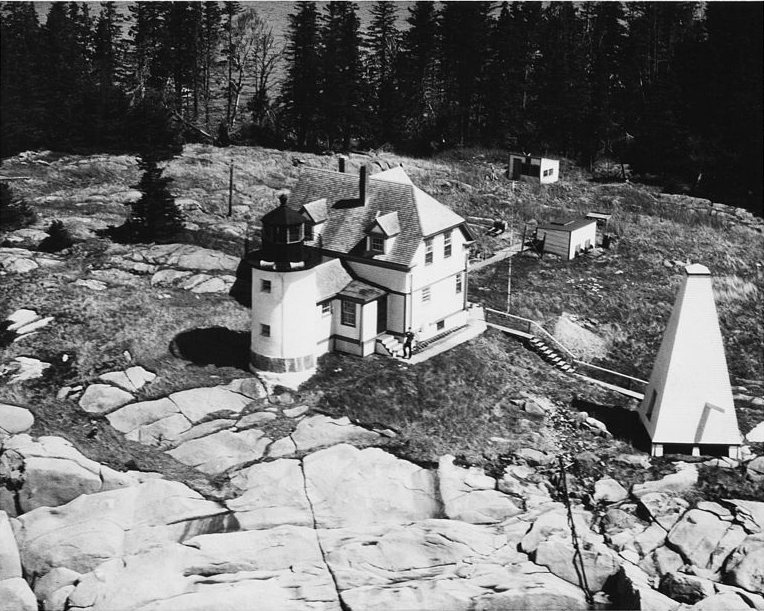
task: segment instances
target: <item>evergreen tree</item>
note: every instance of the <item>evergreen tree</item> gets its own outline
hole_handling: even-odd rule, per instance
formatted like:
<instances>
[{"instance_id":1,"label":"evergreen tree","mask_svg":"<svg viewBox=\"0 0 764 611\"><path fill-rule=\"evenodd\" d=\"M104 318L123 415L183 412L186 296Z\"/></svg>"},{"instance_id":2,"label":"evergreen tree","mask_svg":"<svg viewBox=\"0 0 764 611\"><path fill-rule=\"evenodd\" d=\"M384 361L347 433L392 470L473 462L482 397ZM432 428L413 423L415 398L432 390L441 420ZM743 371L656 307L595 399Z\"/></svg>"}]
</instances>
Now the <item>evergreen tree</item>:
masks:
<instances>
[{"instance_id":1,"label":"evergreen tree","mask_svg":"<svg viewBox=\"0 0 764 611\"><path fill-rule=\"evenodd\" d=\"M38 246L38 250L51 253L63 250L72 246L75 242L73 237L62 221L58 220L53 220L46 231L48 235Z\"/></svg>"},{"instance_id":2,"label":"evergreen tree","mask_svg":"<svg viewBox=\"0 0 764 611\"><path fill-rule=\"evenodd\" d=\"M320 102L320 68L318 14L315 2L300 1L296 5L296 12L290 15L285 53L286 63L286 74L282 88L281 107L285 128L294 133L297 147L301 149L310 149L316 147Z\"/></svg>"},{"instance_id":3,"label":"evergreen tree","mask_svg":"<svg viewBox=\"0 0 764 611\"><path fill-rule=\"evenodd\" d=\"M371 113L374 133L380 142L389 142L394 139L398 125L397 88L394 69L399 45L399 33L395 27L396 17L396 7L393 1L382 0L374 3L371 10L372 18L369 30L368 49L369 47L368 68L370 89L372 97Z\"/></svg>"},{"instance_id":4,"label":"evergreen tree","mask_svg":"<svg viewBox=\"0 0 764 611\"><path fill-rule=\"evenodd\" d=\"M16 198L8 184L5 182L0 182L0 227L4 230L10 231L24 227L36 222L37 218L33 209L23 200Z\"/></svg>"},{"instance_id":5,"label":"evergreen tree","mask_svg":"<svg viewBox=\"0 0 764 611\"><path fill-rule=\"evenodd\" d=\"M320 33L321 48L323 61L321 98L323 110L323 130L326 135L327 146L331 147L338 145L347 151L352 137L361 135L365 128L364 119L368 116L364 111L364 92L366 84L363 79L360 52L361 43L356 4L352 2L332 1L327 4Z\"/></svg>"},{"instance_id":6,"label":"evergreen tree","mask_svg":"<svg viewBox=\"0 0 764 611\"><path fill-rule=\"evenodd\" d=\"M450 126L453 139L461 145L473 142L483 126L485 118L486 67L488 58L488 44L491 27L490 10L490 2L446 2L442 12L441 37L442 73L450 119Z\"/></svg>"},{"instance_id":7,"label":"evergreen tree","mask_svg":"<svg viewBox=\"0 0 764 611\"><path fill-rule=\"evenodd\" d=\"M130 205L131 209L130 216L124 227L128 238L132 241L165 241L172 238L183 230L183 217L168 188L171 179L164 177L162 169L158 167L156 158L150 154L145 154L139 160L139 167L143 172L140 182L133 187L142 193L141 198Z\"/></svg>"},{"instance_id":8,"label":"evergreen tree","mask_svg":"<svg viewBox=\"0 0 764 611\"><path fill-rule=\"evenodd\" d=\"M30 2L6 2L0 8L0 75L2 75L2 85L0 89L0 126L2 133L0 140L0 154L6 156L18 151L34 148L44 144L44 133L42 129L43 104L44 100L40 75L39 45L41 34L41 30L34 5Z\"/></svg>"},{"instance_id":9,"label":"evergreen tree","mask_svg":"<svg viewBox=\"0 0 764 611\"><path fill-rule=\"evenodd\" d=\"M443 86L440 77L440 64L438 39L439 33L438 14L434 3L427 1L418 1L409 10L407 21L409 28L403 33L402 46L396 67L397 79L399 84L404 128L402 132L406 144L420 153L430 152L439 145L443 135Z\"/></svg>"},{"instance_id":10,"label":"evergreen tree","mask_svg":"<svg viewBox=\"0 0 764 611\"><path fill-rule=\"evenodd\" d=\"M217 56L217 50L222 32L222 12L217 1L207 1L203 3L201 29L201 98L204 111L204 125L208 130L210 126L210 108L213 97L212 88L212 75Z\"/></svg>"}]
</instances>

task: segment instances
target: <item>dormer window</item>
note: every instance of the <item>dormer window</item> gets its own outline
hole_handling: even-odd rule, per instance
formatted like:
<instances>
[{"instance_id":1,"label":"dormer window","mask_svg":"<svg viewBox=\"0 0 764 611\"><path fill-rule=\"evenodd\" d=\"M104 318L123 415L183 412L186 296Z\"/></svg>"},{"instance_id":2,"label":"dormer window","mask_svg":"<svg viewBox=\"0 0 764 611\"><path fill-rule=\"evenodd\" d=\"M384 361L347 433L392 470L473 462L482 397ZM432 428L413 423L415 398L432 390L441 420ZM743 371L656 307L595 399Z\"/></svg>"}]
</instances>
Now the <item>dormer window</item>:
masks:
<instances>
[{"instance_id":1,"label":"dormer window","mask_svg":"<svg viewBox=\"0 0 764 611\"><path fill-rule=\"evenodd\" d=\"M383 236L373 235L369 237L369 250L375 253L384 254L385 250L385 240Z\"/></svg>"}]
</instances>

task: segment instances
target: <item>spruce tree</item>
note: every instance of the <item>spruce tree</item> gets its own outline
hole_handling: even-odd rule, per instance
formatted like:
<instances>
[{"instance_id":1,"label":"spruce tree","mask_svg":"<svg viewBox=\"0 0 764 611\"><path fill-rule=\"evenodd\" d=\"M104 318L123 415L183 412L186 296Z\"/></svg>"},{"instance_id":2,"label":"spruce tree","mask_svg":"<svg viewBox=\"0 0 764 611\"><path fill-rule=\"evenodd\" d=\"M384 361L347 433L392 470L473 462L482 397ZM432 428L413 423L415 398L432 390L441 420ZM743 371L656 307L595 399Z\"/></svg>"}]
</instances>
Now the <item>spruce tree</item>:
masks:
<instances>
[{"instance_id":1,"label":"spruce tree","mask_svg":"<svg viewBox=\"0 0 764 611\"><path fill-rule=\"evenodd\" d=\"M9 185L4 182L0 182L0 227L1 229L10 231L24 227L36 222L37 218L33 209L24 201L15 197Z\"/></svg>"},{"instance_id":2,"label":"spruce tree","mask_svg":"<svg viewBox=\"0 0 764 611\"><path fill-rule=\"evenodd\" d=\"M171 179L164 177L162 169L158 167L157 159L149 154L144 154L139 160L139 167L143 172L140 182L133 187L142 193L142 197L131 205L131 212L125 227L128 239L135 241L167 241L182 231L183 227L183 217L168 188Z\"/></svg>"},{"instance_id":3,"label":"spruce tree","mask_svg":"<svg viewBox=\"0 0 764 611\"><path fill-rule=\"evenodd\" d=\"M396 80L394 71L399 43L399 33L395 27L396 17L396 7L394 2L387 0L374 2L371 10L372 18L369 30L368 40L369 56L367 61L372 101L371 113L374 132L380 142L389 142L394 138L398 124Z\"/></svg>"},{"instance_id":4,"label":"spruce tree","mask_svg":"<svg viewBox=\"0 0 764 611\"><path fill-rule=\"evenodd\" d=\"M321 63L318 46L319 39L318 16L315 2L300 1L296 5L296 12L289 15L289 23L285 53L286 61L286 74L282 88L281 107L285 130L294 133L297 147L302 150L315 148L316 144L320 111L320 69Z\"/></svg>"}]
</instances>

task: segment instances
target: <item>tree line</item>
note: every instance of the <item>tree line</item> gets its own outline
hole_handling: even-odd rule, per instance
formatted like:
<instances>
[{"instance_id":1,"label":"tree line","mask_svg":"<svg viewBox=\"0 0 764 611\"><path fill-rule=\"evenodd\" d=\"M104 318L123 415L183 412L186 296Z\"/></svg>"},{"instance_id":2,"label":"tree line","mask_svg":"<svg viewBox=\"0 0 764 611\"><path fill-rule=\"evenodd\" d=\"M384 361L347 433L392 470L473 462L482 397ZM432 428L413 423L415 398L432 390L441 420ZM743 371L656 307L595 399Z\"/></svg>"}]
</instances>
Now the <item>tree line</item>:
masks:
<instances>
[{"instance_id":1,"label":"tree line","mask_svg":"<svg viewBox=\"0 0 764 611\"><path fill-rule=\"evenodd\" d=\"M43 25L30 3L5 3L2 13L2 155L28 148L105 148L176 147L182 139L214 139L220 144L234 141L311 150L390 147L420 155L455 146L481 146L565 156L591 167L603 155L629 164L636 173L674 181L701 194L762 201L762 3L710 2L548 2L415 2L404 7L388 0L373 2L369 26L362 30L357 5L351 2L295 2L283 46L254 8L244 9L235 2L136 2L126 20L106 1L95 16L84 3L53 3Z\"/></svg>"}]
</instances>

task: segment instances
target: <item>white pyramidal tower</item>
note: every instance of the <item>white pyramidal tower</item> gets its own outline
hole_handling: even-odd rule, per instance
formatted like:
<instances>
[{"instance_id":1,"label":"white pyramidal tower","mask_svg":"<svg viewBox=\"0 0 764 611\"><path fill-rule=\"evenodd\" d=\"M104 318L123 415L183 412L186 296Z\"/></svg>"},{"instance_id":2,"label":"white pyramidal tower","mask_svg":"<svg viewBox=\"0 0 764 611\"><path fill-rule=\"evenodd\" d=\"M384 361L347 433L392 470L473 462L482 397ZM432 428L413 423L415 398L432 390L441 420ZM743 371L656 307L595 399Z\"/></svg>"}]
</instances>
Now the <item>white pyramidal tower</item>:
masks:
<instances>
[{"instance_id":1,"label":"white pyramidal tower","mask_svg":"<svg viewBox=\"0 0 764 611\"><path fill-rule=\"evenodd\" d=\"M726 446L729 457L737 458L742 440L738 427L727 365L713 292L710 272L705 266L695 264L685 267L686 276L678 295L661 344L639 412L642 421L651 439L653 456L662 456L665 444L678 444L692 446L692 455L700 455L701 447Z\"/></svg>"}]
</instances>

